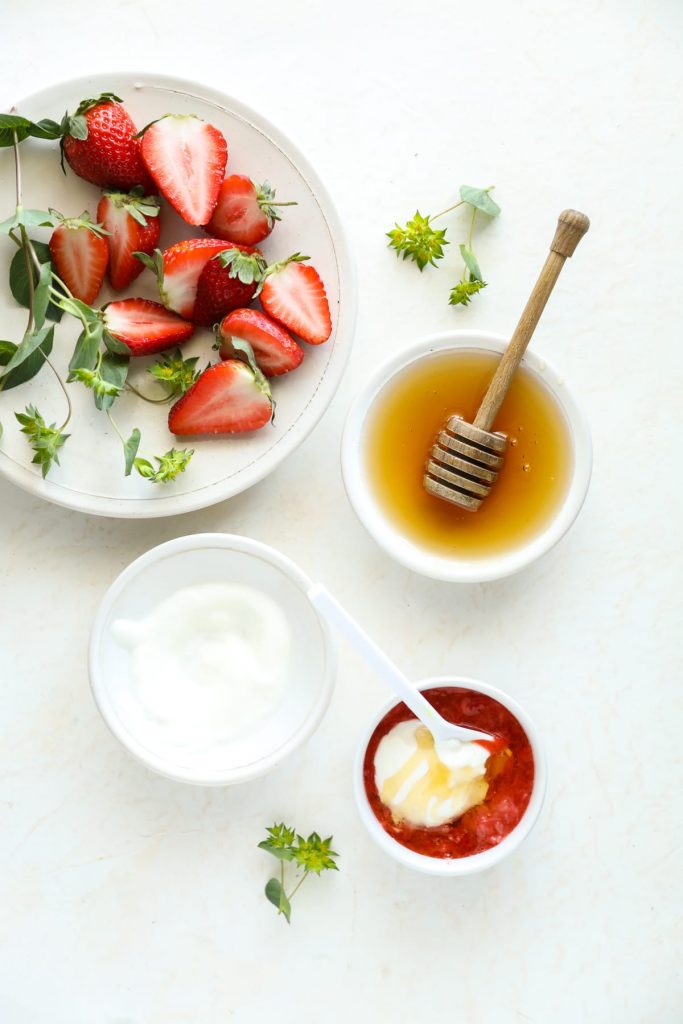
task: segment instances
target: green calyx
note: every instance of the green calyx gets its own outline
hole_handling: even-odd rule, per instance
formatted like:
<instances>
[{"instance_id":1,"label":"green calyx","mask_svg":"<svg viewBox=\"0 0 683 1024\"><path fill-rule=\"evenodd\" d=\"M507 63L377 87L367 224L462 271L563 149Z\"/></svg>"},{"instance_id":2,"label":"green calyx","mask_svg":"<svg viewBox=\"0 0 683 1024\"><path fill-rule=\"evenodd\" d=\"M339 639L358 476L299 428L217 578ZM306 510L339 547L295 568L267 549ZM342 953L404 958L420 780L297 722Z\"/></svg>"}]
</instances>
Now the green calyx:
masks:
<instances>
[{"instance_id":1,"label":"green calyx","mask_svg":"<svg viewBox=\"0 0 683 1024\"><path fill-rule=\"evenodd\" d=\"M267 265L263 256L258 253L250 253L235 247L218 252L212 259L218 260L221 266L229 271L229 277L238 279L242 283L248 285L255 283L260 284L267 269Z\"/></svg>"},{"instance_id":2,"label":"green calyx","mask_svg":"<svg viewBox=\"0 0 683 1024\"><path fill-rule=\"evenodd\" d=\"M102 194L118 208L123 209L137 222L143 227L147 226L147 217L158 217L160 209L160 202L156 196L145 196L143 188L138 186L128 193L106 190Z\"/></svg>"},{"instance_id":3,"label":"green calyx","mask_svg":"<svg viewBox=\"0 0 683 1024\"><path fill-rule=\"evenodd\" d=\"M252 181L255 191L257 201L260 208L267 218L269 230L273 228L275 221L282 220L278 207L297 205L295 201L281 202L275 202L275 191L267 180L261 186Z\"/></svg>"},{"instance_id":4,"label":"green calyx","mask_svg":"<svg viewBox=\"0 0 683 1024\"><path fill-rule=\"evenodd\" d=\"M436 261L444 256L443 247L448 244L445 237L446 233L445 229L435 229L431 225L429 216L424 217L417 210L414 217L406 223L403 227L398 224L386 235L390 240L389 245L396 250L397 256L402 255L404 260L409 258L415 262L421 271L428 265L436 265Z\"/></svg>"},{"instance_id":5,"label":"green calyx","mask_svg":"<svg viewBox=\"0 0 683 1024\"><path fill-rule=\"evenodd\" d=\"M79 217L71 218L67 218L54 209L50 208L49 213L54 218L55 224L63 226L71 230L87 229L91 231L96 235L100 237L109 235L109 232L104 228L102 224L94 222L86 209Z\"/></svg>"},{"instance_id":6,"label":"green calyx","mask_svg":"<svg viewBox=\"0 0 683 1024\"><path fill-rule=\"evenodd\" d=\"M133 138L139 139L154 125L166 119L172 119L180 121L193 119L195 120L202 121L203 119L194 114L180 114L168 113L153 120L144 126Z\"/></svg>"}]
</instances>

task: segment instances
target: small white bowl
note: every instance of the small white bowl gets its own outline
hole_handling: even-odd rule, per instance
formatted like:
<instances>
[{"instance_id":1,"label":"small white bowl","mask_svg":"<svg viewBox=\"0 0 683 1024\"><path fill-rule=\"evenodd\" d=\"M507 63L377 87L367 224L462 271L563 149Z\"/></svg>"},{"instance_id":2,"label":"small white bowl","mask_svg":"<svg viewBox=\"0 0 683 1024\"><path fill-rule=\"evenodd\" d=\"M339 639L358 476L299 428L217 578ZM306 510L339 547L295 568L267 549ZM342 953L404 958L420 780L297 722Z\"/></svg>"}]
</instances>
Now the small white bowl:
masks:
<instances>
[{"instance_id":1,"label":"small white bowl","mask_svg":"<svg viewBox=\"0 0 683 1024\"><path fill-rule=\"evenodd\" d=\"M536 727L523 709L509 696L491 685L466 677L433 677L418 684L422 691L445 686L463 687L492 697L510 711L520 723L530 742L534 761L534 780L530 800L522 817L513 830L498 844L481 853L454 859L437 858L418 853L402 845L386 832L374 814L367 797L364 782L364 759L369 742L377 726L384 717L398 702L392 699L375 715L359 746L354 767L354 793L360 816L371 837L385 853L404 866L425 874L449 877L460 877L481 872L498 864L513 852L530 832L537 820L545 797L547 774L545 759Z\"/></svg>"},{"instance_id":2,"label":"small white bowl","mask_svg":"<svg viewBox=\"0 0 683 1024\"><path fill-rule=\"evenodd\" d=\"M266 773L307 740L319 724L331 698L336 672L336 657L329 630L308 599L311 581L287 558L266 545L241 536L224 534L200 534L176 539L153 548L130 564L111 585L101 604L92 629L89 653L90 682L97 707L114 735L133 756L158 773L174 780L201 785L226 785L244 782ZM232 582L252 586L266 593L280 605L290 623L292 642L291 670L285 696L271 716L253 733L226 746L226 761L218 767L172 761L164 752L151 749L135 728L135 695L126 682L130 678L129 652L116 642L110 626L118 618L141 619L174 590L199 583Z\"/></svg>"},{"instance_id":3,"label":"small white bowl","mask_svg":"<svg viewBox=\"0 0 683 1024\"><path fill-rule=\"evenodd\" d=\"M592 444L587 421L560 374L543 358L531 350L527 350L522 365L532 372L555 398L564 414L572 440L574 464L571 480L564 500L551 521L543 530L524 543L496 555L469 558L436 554L421 547L402 533L387 516L376 497L368 477L365 447L365 432L368 415L380 393L390 381L409 366L436 352L467 349L502 353L510 340L496 334L471 331L453 331L426 337L394 356L375 372L352 406L346 422L342 443L342 466L344 482L349 499L360 520L379 545L397 562L427 577L453 582L480 582L500 578L521 570L552 548L568 530L582 507L590 480L592 464Z\"/></svg>"}]
</instances>

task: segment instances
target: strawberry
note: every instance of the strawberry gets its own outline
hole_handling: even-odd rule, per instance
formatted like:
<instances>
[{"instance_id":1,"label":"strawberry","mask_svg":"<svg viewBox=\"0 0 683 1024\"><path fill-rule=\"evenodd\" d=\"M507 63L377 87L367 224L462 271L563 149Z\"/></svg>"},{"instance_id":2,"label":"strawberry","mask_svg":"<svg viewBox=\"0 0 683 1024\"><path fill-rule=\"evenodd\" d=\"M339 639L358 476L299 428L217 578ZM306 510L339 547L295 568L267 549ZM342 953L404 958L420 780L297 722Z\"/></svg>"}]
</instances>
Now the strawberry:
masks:
<instances>
[{"instance_id":1,"label":"strawberry","mask_svg":"<svg viewBox=\"0 0 683 1024\"><path fill-rule=\"evenodd\" d=\"M140 154L140 141L136 137L136 127L119 98L112 93L105 93L94 99L83 100L73 115L65 115L61 128L63 133L61 139L62 157L66 159L74 172L82 178L99 186L129 190L137 186L148 186L150 182Z\"/></svg>"},{"instance_id":2,"label":"strawberry","mask_svg":"<svg viewBox=\"0 0 683 1024\"><path fill-rule=\"evenodd\" d=\"M267 181L259 186L246 176L234 174L226 178L222 183L213 215L206 227L208 232L216 237L251 246L256 245L270 234L276 221L281 219L277 207L297 204L292 202L274 203L275 192Z\"/></svg>"},{"instance_id":3,"label":"strawberry","mask_svg":"<svg viewBox=\"0 0 683 1024\"><path fill-rule=\"evenodd\" d=\"M141 262L154 273L157 279L161 300L166 307L176 312L187 320L192 319L199 277L205 265L210 258L225 249L230 247L229 243L211 238L194 238L176 243L161 253L157 248L152 256L139 256Z\"/></svg>"},{"instance_id":4,"label":"strawberry","mask_svg":"<svg viewBox=\"0 0 683 1024\"><path fill-rule=\"evenodd\" d=\"M159 303L141 298L129 298L109 303L104 310L104 324L109 333L127 345L132 356L141 356L153 354L186 341L193 334L194 326Z\"/></svg>"},{"instance_id":5,"label":"strawberry","mask_svg":"<svg viewBox=\"0 0 683 1024\"><path fill-rule=\"evenodd\" d=\"M266 267L261 251L236 245L232 245L209 259L202 270L198 280L196 299L192 319L195 324L210 327L217 323L230 311L247 305L254 298Z\"/></svg>"},{"instance_id":6,"label":"strawberry","mask_svg":"<svg viewBox=\"0 0 683 1024\"><path fill-rule=\"evenodd\" d=\"M266 312L310 344L321 344L329 338L332 329L329 305L323 283L316 270L312 266L303 264L309 258L296 253L284 260L271 266L267 269L260 294L261 305Z\"/></svg>"},{"instance_id":7,"label":"strawberry","mask_svg":"<svg viewBox=\"0 0 683 1024\"><path fill-rule=\"evenodd\" d=\"M188 391L171 408L168 420L170 432L180 436L239 433L259 429L272 419L273 407L268 383L253 361L253 353L250 366L238 359L231 359L213 365L206 369Z\"/></svg>"},{"instance_id":8,"label":"strawberry","mask_svg":"<svg viewBox=\"0 0 683 1024\"><path fill-rule=\"evenodd\" d=\"M142 133L141 154L147 170L163 195L185 221L193 225L203 225L209 221L215 208L227 160L227 145L224 137L218 129L193 115L177 115L169 114L150 124Z\"/></svg>"},{"instance_id":9,"label":"strawberry","mask_svg":"<svg viewBox=\"0 0 683 1024\"><path fill-rule=\"evenodd\" d=\"M73 296L89 305L93 303L99 292L106 270L109 252L104 230L101 224L94 223L86 210L79 218L59 218L60 222L55 228L49 242L51 258L56 273L65 283Z\"/></svg>"},{"instance_id":10,"label":"strawberry","mask_svg":"<svg viewBox=\"0 0 683 1024\"><path fill-rule=\"evenodd\" d=\"M108 233L109 255L108 277L113 289L119 291L127 287L143 270L143 265L133 254L138 251L151 255L157 244L160 231L159 202L156 197L142 195L142 189L136 189L130 193L108 191L103 194L97 209L97 217Z\"/></svg>"},{"instance_id":11,"label":"strawberry","mask_svg":"<svg viewBox=\"0 0 683 1024\"><path fill-rule=\"evenodd\" d=\"M237 309L224 318L220 326L220 337L221 343L219 353L222 360L235 357L236 349L233 343L235 339L248 342L253 350L257 363L264 374L270 377L281 375L295 369L304 358L304 352L283 327L264 313L253 309Z\"/></svg>"}]
</instances>

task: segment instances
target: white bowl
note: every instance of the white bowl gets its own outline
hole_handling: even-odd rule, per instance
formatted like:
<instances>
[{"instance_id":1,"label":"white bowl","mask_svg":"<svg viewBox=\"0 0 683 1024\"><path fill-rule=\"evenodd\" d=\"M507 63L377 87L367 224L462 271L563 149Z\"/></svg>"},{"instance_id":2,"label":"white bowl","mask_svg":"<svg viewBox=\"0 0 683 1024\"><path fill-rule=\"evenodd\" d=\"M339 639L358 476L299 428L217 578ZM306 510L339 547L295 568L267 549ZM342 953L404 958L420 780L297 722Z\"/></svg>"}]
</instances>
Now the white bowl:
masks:
<instances>
[{"instance_id":1,"label":"white bowl","mask_svg":"<svg viewBox=\"0 0 683 1024\"><path fill-rule=\"evenodd\" d=\"M368 477L365 453L365 431L368 414L387 383L408 367L433 353L472 348L501 354L510 340L500 335L473 331L454 331L426 337L394 356L375 372L352 406L346 422L342 443L342 467L345 486L350 501L362 523L377 542L391 557L408 568L431 578L455 582L481 582L513 574L533 562L556 544L571 526L585 500L592 469L592 446L589 428L585 417L560 374L543 357L528 349L522 364L534 374L555 398L564 414L572 440L574 464L571 480L565 498L550 523L540 532L524 543L496 555L471 557L443 556L426 550L404 535L387 517L375 495Z\"/></svg>"},{"instance_id":2,"label":"white bowl","mask_svg":"<svg viewBox=\"0 0 683 1024\"><path fill-rule=\"evenodd\" d=\"M264 774L304 743L316 729L331 699L336 671L335 653L328 628L308 599L311 581L288 559L267 545L240 536L224 534L199 534L170 541L153 548L130 564L111 585L101 604L92 629L89 653L89 670L93 695L101 714L114 735L133 756L153 770L169 778L199 785L225 785L243 782ZM165 752L151 749L135 724L137 718L134 692L127 684L130 677L129 652L117 643L111 631L112 622L120 618L141 619L176 588L211 582L232 582L250 585L268 594L281 606L290 624L292 640L291 670L284 698L270 717L253 733L226 746L226 760L220 767L172 761Z\"/></svg>"},{"instance_id":3,"label":"white bowl","mask_svg":"<svg viewBox=\"0 0 683 1024\"><path fill-rule=\"evenodd\" d=\"M536 727L523 709L510 697L495 687L467 677L433 677L419 684L421 691L436 687L453 686L464 687L492 697L510 711L520 723L530 742L534 761L534 780L529 804L518 824L499 844L481 853L454 859L437 858L418 853L402 845L386 832L373 812L366 794L363 769L366 750L374 730L387 713L398 704L398 700L389 701L374 717L359 746L354 767L354 793L360 816L370 835L383 851L399 863L421 873L449 877L459 877L480 872L496 865L512 853L529 833L538 819L545 795L547 776L545 759Z\"/></svg>"}]
</instances>

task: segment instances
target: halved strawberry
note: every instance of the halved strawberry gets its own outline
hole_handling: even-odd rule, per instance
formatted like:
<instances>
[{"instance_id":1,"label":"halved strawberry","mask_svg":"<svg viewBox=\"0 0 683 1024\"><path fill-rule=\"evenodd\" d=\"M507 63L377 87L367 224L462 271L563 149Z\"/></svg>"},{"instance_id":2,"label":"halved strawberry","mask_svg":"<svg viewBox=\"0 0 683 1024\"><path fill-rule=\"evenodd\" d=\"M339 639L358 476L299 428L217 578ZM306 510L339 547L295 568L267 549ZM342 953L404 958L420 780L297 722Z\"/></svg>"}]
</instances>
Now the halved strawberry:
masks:
<instances>
[{"instance_id":1,"label":"halved strawberry","mask_svg":"<svg viewBox=\"0 0 683 1024\"><path fill-rule=\"evenodd\" d=\"M171 432L179 436L210 435L238 433L259 429L272 419L273 406L268 383L259 369L236 358L215 364L206 369L185 395L171 408L168 421Z\"/></svg>"},{"instance_id":2,"label":"halved strawberry","mask_svg":"<svg viewBox=\"0 0 683 1024\"><path fill-rule=\"evenodd\" d=\"M162 253L157 248L152 257L140 257L141 262L153 272L157 278L161 300L164 305L186 319L192 319L199 277L207 261L214 255L231 246L224 241L208 238L195 238L176 243Z\"/></svg>"},{"instance_id":3,"label":"halved strawberry","mask_svg":"<svg viewBox=\"0 0 683 1024\"><path fill-rule=\"evenodd\" d=\"M51 257L56 273L66 284L72 295L91 306L99 292L106 270L109 252L104 230L102 225L92 221L89 213L85 211L79 218L63 218L59 214L60 222L54 230L49 243Z\"/></svg>"},{"instance_id":4,"label":"halved strawberry","mask_svg":"<svg viewBox=\"0 0 683 1024\"><path fill-rule=\"evenodd\" d=\"M332 329L329 305L323 283L316 270L312 266L303 264L309 258L296 253L285 260L275 264L267 269L260 294L261 305L268 314L283 324L309 344L321 344L329 338Z\"/></svg>"},{"instance_id":5,"label":"halved strawberry","mask_svg":"<svg viewBox=\"0 0 683 1024\"><path fill-rule=\"evenodd\" d=\"M159 200L154 196L143 196L141 188L129 193L108 191L103 194L97 209L97 217L108 233L109 255L108 275L111 286L118 291L127 287L143 270L143 265L133 254L138 251L151 255L156 247L160 232Z\"/></svg>"},{"instance_id":6,"label":"halved strawberry","mask_svg":"<svg viewBox=\"0 0 683 1024\"><path fill-rule=\"evenodd\" d=\"M73 115L66 114L61 124L62 136L61 143L62 153L74 172L82 178L99 186L129 190L137 186L148 187L149 179L140 154L140 142L136 135L136 126L123 106L119 97L112 93L104 93L96 98L83 100Z\"/></svg>"},{"instance_id":7,"label":"halved strawberry","mask_svg":"<svg viewBox=\"0 0 683 1024\"><path fill-rule=\"evenodd\" d=\"M275 202L275 192L267 181L259 186L246 176L234 174L227 177L222 183L213 215L206 227L208 232L216 237L251 246L256 245L270 234L276 221L281 219L278 207L296 205L295 202Z\"/></svg>"},{"instance_id":8,"label":"halved strawberry","mask_svg":"<svg viewBox=\"0 0 683 1024\"><path fill-rule=\"evenodd\" d=\"M221 359L231 359L237 354L232 339L237 339L248 342L253 350L256 361L263 373L270 377L284 374L296 368L304 358L303 350L281 325L261 311L253 309L236 309L221 322L219 335L221 343L219 352Z\"/></svg>"},{"instance_id":9,"label":"halved strawberry","mask_svg":"<svg viewBox=\"0 0 683 1024\"><path fill-rule=\"evenodd\" d=\"M163 195L187 222L194 225L205 225L212 216L223 179L227 160L227 144L221 132L213 126L193 115L180 115L168 114L148 126L142 132L141 155L147 170Z\"/></svg>"},{"instance_id":10,"label":"halved strawberry","mask_svg":"<svg viewBox=\"0 0 683 1024\"><path fill-rule=\"evenodd\" d=\"M198 280L196 298L192 319L195 324L211 327L219 322L230 311L247 305L254 298L266 267L266 263L260 251L231 243L227 248L210 258L202 270Z\"/></svg>"},{"instance_id":11,"label":"halved strawberry","mask_svg":"<svg viewBox=\"0 0 683 1024\"><path fill-rule=\"evenodd\" d=\"M115 337L126 344L130 350L132 356L150 355L180 344L188 339L193 333L195 327L157 302L141 298L130 298L109 303L104 310L104 321L106 329Z\"/></svg>"}]
</instances>

